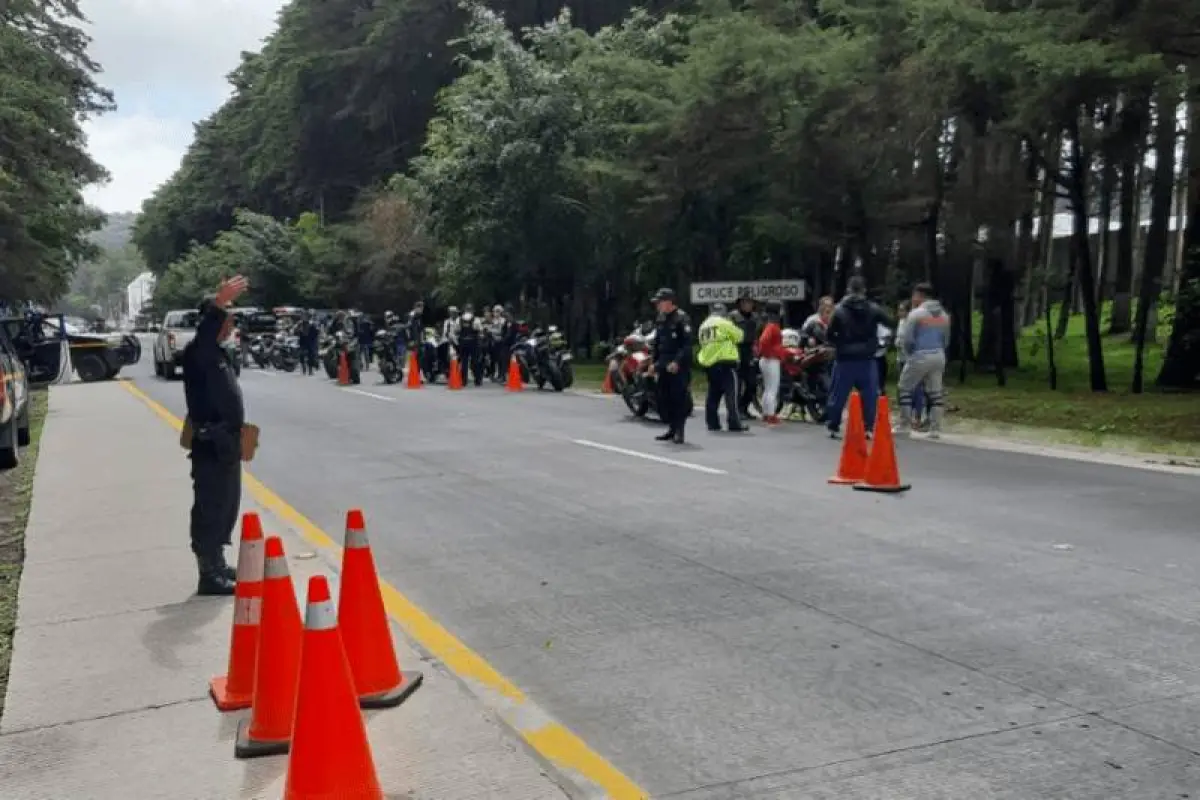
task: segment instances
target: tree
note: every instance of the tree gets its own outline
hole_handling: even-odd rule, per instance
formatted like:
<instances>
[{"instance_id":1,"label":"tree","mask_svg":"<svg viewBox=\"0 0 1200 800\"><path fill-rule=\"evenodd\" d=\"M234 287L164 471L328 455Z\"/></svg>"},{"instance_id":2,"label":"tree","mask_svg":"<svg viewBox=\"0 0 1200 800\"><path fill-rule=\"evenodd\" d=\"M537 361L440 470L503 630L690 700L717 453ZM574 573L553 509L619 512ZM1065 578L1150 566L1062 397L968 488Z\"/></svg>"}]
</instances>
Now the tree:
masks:
<instances>
[{"instance_id":1,"label":"tree","mask_svg":"<svg viewBox=\"0 0 1200 800\"><path fill-rule=\"evenodd\" d=\"M83 17L75 0L11 0L0 9L0 132L0 266L0 298L19 301L31 300L54 301L66 290L77 263L98 253L86 236L100 227L104 215L84 205L81 189L106 177L106 173L86 152L82 123L89 117L112 109L112 97L93 79L99 68L87 55L88 38L79 27Z\"/></svg>"}]
</instances>

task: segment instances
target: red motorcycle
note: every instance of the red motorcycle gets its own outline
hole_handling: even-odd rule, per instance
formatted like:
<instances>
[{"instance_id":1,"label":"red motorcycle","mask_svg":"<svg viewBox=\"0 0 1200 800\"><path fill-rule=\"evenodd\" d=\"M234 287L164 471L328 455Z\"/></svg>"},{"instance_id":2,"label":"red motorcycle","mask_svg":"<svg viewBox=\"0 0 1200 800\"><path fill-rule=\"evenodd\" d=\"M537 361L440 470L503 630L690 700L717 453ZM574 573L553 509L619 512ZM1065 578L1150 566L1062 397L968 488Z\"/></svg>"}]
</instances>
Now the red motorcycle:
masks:
<instances>
[{"instance_id":1,"label":"red motorcycle","mask_svg":"<svg viewBox=\"0 0 1200 800\"><path fill-rule=\"evenodd\" d=\"M613 392L620 395L632 414L640 418L652 412L658 417L658 384L656 378L647 373L651 363L651 349L656 332L650 322L634 328L608 356L606 368ZM693 411L693 399L688 395L688 415Z\"/></svg>"}]
</instances>

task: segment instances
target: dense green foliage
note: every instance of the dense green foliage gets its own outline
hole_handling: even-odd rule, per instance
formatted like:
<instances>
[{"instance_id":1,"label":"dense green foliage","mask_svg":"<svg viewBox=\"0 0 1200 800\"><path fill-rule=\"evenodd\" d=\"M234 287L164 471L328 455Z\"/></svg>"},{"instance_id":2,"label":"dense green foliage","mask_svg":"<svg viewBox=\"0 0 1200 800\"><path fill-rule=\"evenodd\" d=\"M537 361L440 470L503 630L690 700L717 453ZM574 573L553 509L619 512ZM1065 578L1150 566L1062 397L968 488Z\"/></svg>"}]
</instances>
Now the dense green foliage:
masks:
<instances>
[{"instance_id":1,"label":"dense green foliage","mask_svg":"<svg viewBox=\"0 0 1200 800\"><path fill-rule=\"evenodd\" d=\"M221 274L248 272L259 301L401 308L418 296L465 302L511 301L565 324L577 341L609 336L642 312L648 289L706 279L806 277L817 293L836 292L855 268L890 302L915 280L933 280L960 321L985 311L978 343L965 321L956 331L955 352L984 366L1016 364L1016 330L1058 297L1072 297L1086 316L1092 388L1106 388L1099 306L1105 299L1181 292L1167 383L1191 386L1200 370L1200 331L1188 304L1200 275L1199 255L1174 268L1168 224L1177 182L1175 109L1194 106L1200 6L1189 0L711 0L631 8L622 0L556 6L523 0L457 6L425 0L292 0L261 54L249 55L232 75L234 97L202 126L179 171L146 205L134 236L152 270L160 274L160 304L190 303ZM1056 209L1076 216L1070 268L1050 260L1049 222ZM1150 207L1147 237L1088 237L1088 220L1100 213L1134 230L1141 205Z\"/></svg>"},{"instance_id":2,"label":"dense green foliage","mask_svg":"<svg viewBox=\"0 0 1200 800\"><path fill-rule=\"evenodd\" d=\"M88 37L78 27L82 19L76 0L8 0L0 6L0 288L0 299L7 301L53 300L65 291L78 261L97 254L87 235L98 228L104 217L82 203L81 189L105 177L104 171L86 154L82 125L85 118L112 108L111 96L93 80L98 68L87 56Z\"/></svg>"}]
</instances>

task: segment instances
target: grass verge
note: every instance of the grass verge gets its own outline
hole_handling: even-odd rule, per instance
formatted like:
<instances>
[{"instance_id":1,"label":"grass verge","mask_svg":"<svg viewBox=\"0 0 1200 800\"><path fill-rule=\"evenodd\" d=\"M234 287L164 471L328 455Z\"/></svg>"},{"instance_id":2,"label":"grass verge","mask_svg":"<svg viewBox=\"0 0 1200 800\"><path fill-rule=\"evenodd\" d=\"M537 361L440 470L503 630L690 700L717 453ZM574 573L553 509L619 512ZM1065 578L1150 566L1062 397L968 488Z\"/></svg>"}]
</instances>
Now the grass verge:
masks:
<instances>
[{"instance_id":1,"label":"grass verge","mask_svg":"<svg viewBox=\"0 0 1200 800\"><path fill-rule=\"evenodd\" d=\"M24 537L31 504L34 472L36 467L40 440L48 405L48 391L40 390L31 393L31 444L23 451L21 463L16 469L0 474L0 719L3 715L17 614L18 589L24 555Z\"/></svg>"}]
</instances>

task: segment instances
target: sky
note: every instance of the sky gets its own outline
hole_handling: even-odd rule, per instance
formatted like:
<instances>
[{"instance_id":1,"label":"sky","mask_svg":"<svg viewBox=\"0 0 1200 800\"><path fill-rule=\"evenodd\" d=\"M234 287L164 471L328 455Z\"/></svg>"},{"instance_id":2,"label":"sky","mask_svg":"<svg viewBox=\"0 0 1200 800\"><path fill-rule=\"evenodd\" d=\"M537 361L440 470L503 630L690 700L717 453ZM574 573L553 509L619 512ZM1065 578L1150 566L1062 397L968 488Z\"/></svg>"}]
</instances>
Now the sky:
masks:
<instances>
[{"instance_id":1,"label":"sky","mask_svg":"<svg viewBox=\"0 0 1200 800\"><path fill-rule=\"evenodd\" d=\"M86 123L89 151L113 175L109 184L87 188L84 199L108 212L135 211L174 172L193 137L193 124L212 114L232 91L224 77L238 65L241 51L259 51L263 39L273 31L277 13L285 0L89 0L82 5L91 23L85 27L93 38L90 53L103 68L100 83L114 91L119 110Z\"/></svg>"}]
</instances>

